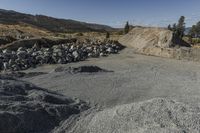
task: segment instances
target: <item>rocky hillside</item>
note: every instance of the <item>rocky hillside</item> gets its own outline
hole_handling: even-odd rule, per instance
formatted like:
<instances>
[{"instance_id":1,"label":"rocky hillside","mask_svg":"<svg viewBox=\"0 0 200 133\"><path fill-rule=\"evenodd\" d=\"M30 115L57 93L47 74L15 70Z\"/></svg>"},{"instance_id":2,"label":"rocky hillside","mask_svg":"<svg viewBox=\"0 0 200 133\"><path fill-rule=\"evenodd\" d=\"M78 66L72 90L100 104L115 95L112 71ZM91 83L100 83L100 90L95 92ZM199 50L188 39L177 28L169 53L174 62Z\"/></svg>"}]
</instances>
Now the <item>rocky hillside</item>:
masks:
<instances>
[{"instance_id":1,"label":"rocky hillside","mask_svg":"<svg viewBox=\"0 0 200 133\"><path fill-rule=\"evenodd\" d=\"M59 19L47 16L41 15L33 15L21 13L13 11L6 10L0 9L0 23L3 24L19 24L23 23L30 25L35 26L46 29L47 30L55 32L79 32L98 31L111 31L115 29L113 28L105 25L93 24L87 23L73 20L67 19Z\"/></svg>"}]
</instances>

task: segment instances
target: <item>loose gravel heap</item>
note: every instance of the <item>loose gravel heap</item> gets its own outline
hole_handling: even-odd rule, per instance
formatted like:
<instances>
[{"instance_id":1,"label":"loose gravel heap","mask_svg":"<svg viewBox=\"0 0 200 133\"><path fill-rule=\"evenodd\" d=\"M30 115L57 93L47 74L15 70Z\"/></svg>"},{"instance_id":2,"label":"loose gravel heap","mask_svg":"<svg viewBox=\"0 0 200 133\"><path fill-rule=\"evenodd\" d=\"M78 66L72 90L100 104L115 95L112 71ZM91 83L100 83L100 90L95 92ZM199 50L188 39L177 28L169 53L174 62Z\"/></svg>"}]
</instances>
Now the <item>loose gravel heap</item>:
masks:
<instances>
[{"instance_id":1,"label":"loose gravel heap","mask_svg":"<svg viewBox=\"0 0 200 133\"><path fill-rule=\"evenodd\" d=\"M90 115L85 118L85 120L78 122L76 127L81 127L72 132L81 133L199 133L200 129L200 120L199 122L200 114L200 108L198 107L189 106L189 105L172 100L163 98L156 98L146 101L142 102L123 105L117 106L113 108L104 110ZM64 131L69 133L68 129L64 129L65 125L64 124L53 133L58 133Z\"/></svg>"},{"instance_id":2,"label":"loose gravel heap","mask_svg":"<svg viewBox=\"0 0 200 133\"><path fill-rule=\"evenodd\" d=\"M83 111L89 108L88 107L85 102L80 101L82 100L66 98L65 96L52 92L46 90L38 87L26 82L14 79L10 77L0 75L0 132L3 133L37 133L47 133L53 129L54 127L58 126L61 121L66 119L75 114L79 114L82 110Z\"/></svg>"},{"instance_id":3,"label":"loose gravel heap","mask_svg":"<svg viewBox=\"0 0 200 133\"><path fill-rule=\"evenodd\" d=\"M31 48L25 48L21 47L16 51L12 51L7 49L0 51L0 70L10 70L14 71L25 70L31 67L36 67L37 65L46 64L64 64L74 62L82 61L86 59L91 57L96 58L102 56L106 56L110 54L115 54L119 52L119 51L123 49L122 45L115 41L108 41L100 42L94 41L90 41L86 43L69 43L65 44L55 45L49 48L42 48L37 45L38 44L35 45Z\"/></svg>"}]
</instances>

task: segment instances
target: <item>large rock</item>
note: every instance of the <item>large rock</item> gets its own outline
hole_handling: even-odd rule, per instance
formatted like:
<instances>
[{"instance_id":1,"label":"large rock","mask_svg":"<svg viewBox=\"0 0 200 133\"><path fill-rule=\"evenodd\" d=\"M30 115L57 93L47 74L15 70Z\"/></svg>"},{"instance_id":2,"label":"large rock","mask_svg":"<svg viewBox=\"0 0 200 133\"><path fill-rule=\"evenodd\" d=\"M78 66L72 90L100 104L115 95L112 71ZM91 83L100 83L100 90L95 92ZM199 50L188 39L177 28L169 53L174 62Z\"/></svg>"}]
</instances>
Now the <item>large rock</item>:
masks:
<instances>
[{"instance_id":1,"label":"large rock","mask_svg":"<svg viewBox=\"0 0 200 133\"><path fill-rule=\"evenodd\" d=\"M4 76L0 76L0 133L28 133L32 132L42 133L46 133L53 129L54 127L59 125L62 120L66 120L68 118L72 115L77 114L89 107L83 102L77 99L71 99L59 94L54 93L25 82L14 79L10 77Z\"/></svg>"}]
</instances>

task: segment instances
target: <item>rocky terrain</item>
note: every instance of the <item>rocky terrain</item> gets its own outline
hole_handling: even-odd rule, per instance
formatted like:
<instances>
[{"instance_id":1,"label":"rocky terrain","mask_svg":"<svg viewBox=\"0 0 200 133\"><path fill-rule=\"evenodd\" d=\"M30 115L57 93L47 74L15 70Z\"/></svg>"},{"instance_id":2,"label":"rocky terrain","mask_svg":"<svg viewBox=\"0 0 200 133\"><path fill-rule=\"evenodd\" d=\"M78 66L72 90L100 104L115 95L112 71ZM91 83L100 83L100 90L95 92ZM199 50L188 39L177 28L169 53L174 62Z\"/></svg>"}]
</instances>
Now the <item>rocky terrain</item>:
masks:
<instances>
[{"instance_id":1,"label":"rocky terrain","mask_svg":"<svg viewBox=\"0 0 200 133\"><path fill-rule=\"evenodd\" d=\"M154 99L136 103L121 105L110 109L106 109L97 113L89 115L83 120L78 122L78 124L86 126L85 129L79 128L79 127L72 132L83 133L134 133L174 133L198 133L200 130L200 122L199 124L200 111L199 107L196 108L189 106L186 104L163 98L156 98ZM67 126L63 124L61 127L56 129L55 132L62 132L66 130L64 127Z\"/></svg>"},{"instance_id":2,"label":"rocky terrain","mask_svg":"<svg viewBox=\"0 0 200 133\"><path fill-rule=\"evenodd\" d=\"M116 55L111 55L105 58L91 58L87 61L76 63L65 64L47 65L41 66L34 69L25 70L24 73L43 72L44 74L32 77L22 77L21 80L27 81L39 86L63 95L67 97L76 97L89 104L90 108L89 110L83 112L79 115L63 121L60 125L53 129L52 132L57 133L65 132L68 133L79 133L90 132L88 133L104 132L108 133L115 132L134 132L138 133L151 132L169 132L171 133L184 132L188 133L193 132L199 132L199 124L198 122L200 93L199 88L199 81L200 77L199 68L199 62L195 62L178 60L163 58L134 54L134 50L126 48ZM113 71L111 72L80 72L80 68L84 68L84 66L96 66L104 70ZM78 70L78 72L73 73L73 70Z\"/></svg>"},{"instance_id":3,"label":"rocky terrain","mask_svg":"<svg viewBox=\"0 0 200 133\"><path fill-rule=\"evenodd\" d=\"M116 41L112 41L102 42L97 41L77 42L77 43L72 41L71 43L62 44L54 45L51 47L46 48L40 47L36 44L32 47L31 48L19 47L16 51L12 51L8 49L8 48L1 51L0 52L0 70L9 70L16 71L23 70L27 69L31 67L36 67L37 65L48 64L65 64L73 62L83 61L87 59L92 57L95 58L102 56L106 56L109 54L115 54L119 52L119 51L123 49L123 46ZM26 46L28 45L27 43Z\"/></svg>"},{"instance_id":4,"label":"rocky terrain","mask_svg":"<svg viewBox=\"0 0 200 133\"><path fill-rule=\"evenodd\" d=\"M11 133L17 132L22 133L32 132L43 133L51 132L52 133L137 133L196 133L200 131L199 115L200 113L200 96L199 86L200 81L199 62L192 62L193 60L200 59L196 51L183 41L173 37L172 32L161 28L148 28L136 27L129 33L120 39L120 44L116 41L98 41L92 40L80 41L68 39L54 41L43 38L39 39L18 40L3 46L0 53L1 65L0 86L0 132ZM160 57L146 56L145 55L161 56ZM98 58L96 57L107 56L106 58ZM188 61L174 59L188 59Z\"/></svg>"},{"instance_id":5,"label":"rocky terrain","mask_svg":"<svg viewBox=\"0 0 200 133\"><path fill-rule=\"evenodd\" d=\"M66 119L70 117L71 115L80 113L82 111L88 109L88 106L83 102L77 99L71 99L64 96L38 87L26 82L15 79L11 77L5 75L1 75L0 78L0 131L4 133L18 133L37 132L46 133L53 129L54 127L58 126L61 121Z\"/></svg>"}]
</instances>

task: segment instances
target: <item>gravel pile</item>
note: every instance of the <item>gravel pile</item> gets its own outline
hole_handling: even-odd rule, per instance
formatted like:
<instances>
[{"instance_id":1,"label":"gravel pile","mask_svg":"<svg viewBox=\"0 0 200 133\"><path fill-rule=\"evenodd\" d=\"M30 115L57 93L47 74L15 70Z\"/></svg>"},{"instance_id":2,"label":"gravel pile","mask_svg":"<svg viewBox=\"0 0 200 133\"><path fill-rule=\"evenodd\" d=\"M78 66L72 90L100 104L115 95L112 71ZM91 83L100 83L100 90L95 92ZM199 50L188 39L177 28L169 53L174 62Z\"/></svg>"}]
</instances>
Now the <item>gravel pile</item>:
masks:
<instances>
[{"instance_id":1,"label":"gravel pile","mask_svg":"<svg viewBox=\"0 0 200 133\"><path fill-rule=\"evenodd\" d=\"M128 104L124 105L120 105L110 109L106 109L102 111L89 115L81 121L77 123L75 127L73 132L80 133L200 133L200 120L199 122L200 115L200 108L198 107L190 106L186 104L182 103L176 101L163 98L156 98L150 100L137 103ZM56 129L53 133L66 132L71 132L66 128L66 124L63 125Z\"/></svg>"},{"instance_id":2,"label":"gravel pile","mask_svg":"<svg viewBox=\"0 0 200 133\"><path fill-rule=\"evenodd\" d=\"M106 56L110 54L114 54L118 53L122 48L123 50L123 46L117 42L113 41L98 42L94 42L90 41L91 42L83 43L69 43L65 44L55 45L49 48L42 48L37 45L38 44L35 45L31 48L25 48L21 47L16 51L11 51L7 49L0 51L0 70L10 70L14 71L23 70L27 69L31 67L36 67L37 65L46 64L64 64L74 62L82 61L90 57L95 58L102 56Z\"/></svg>"},{"instance_id":3,"label":"gravel pile","mask_svg":"<svg viewBox=\"0 0 200 133\"><path fill-rule=\"evenodd\" d=\"M200 115L200 111L199 107L191 107L185 104L181 103L171 100L157 98L159 99L153 99L148 101L120 106L97 113L92 119L88 125L87 133L114 133L112 132L119 133L150 133L148 132L157 133L196 133L200 131L200 124L199 119Z\"/></svg>"},{"instance_id":4,"label":"gravel pile","mask_svg":"<svg viewBox=\"0 0 200 133\"><path fill-rule=\"evenodd\" d=\"M58 126L61 121L65 120L71 116L71 115L78 114L82 111L88 109L88 106L83 102L77 99L73 99L67 98L62 95L54 93L25 82L8 77L0 75L0 133L28 133L32 132L42 133L46 133L50 131L55 127Z\"/></svg>"}]
</instances>

